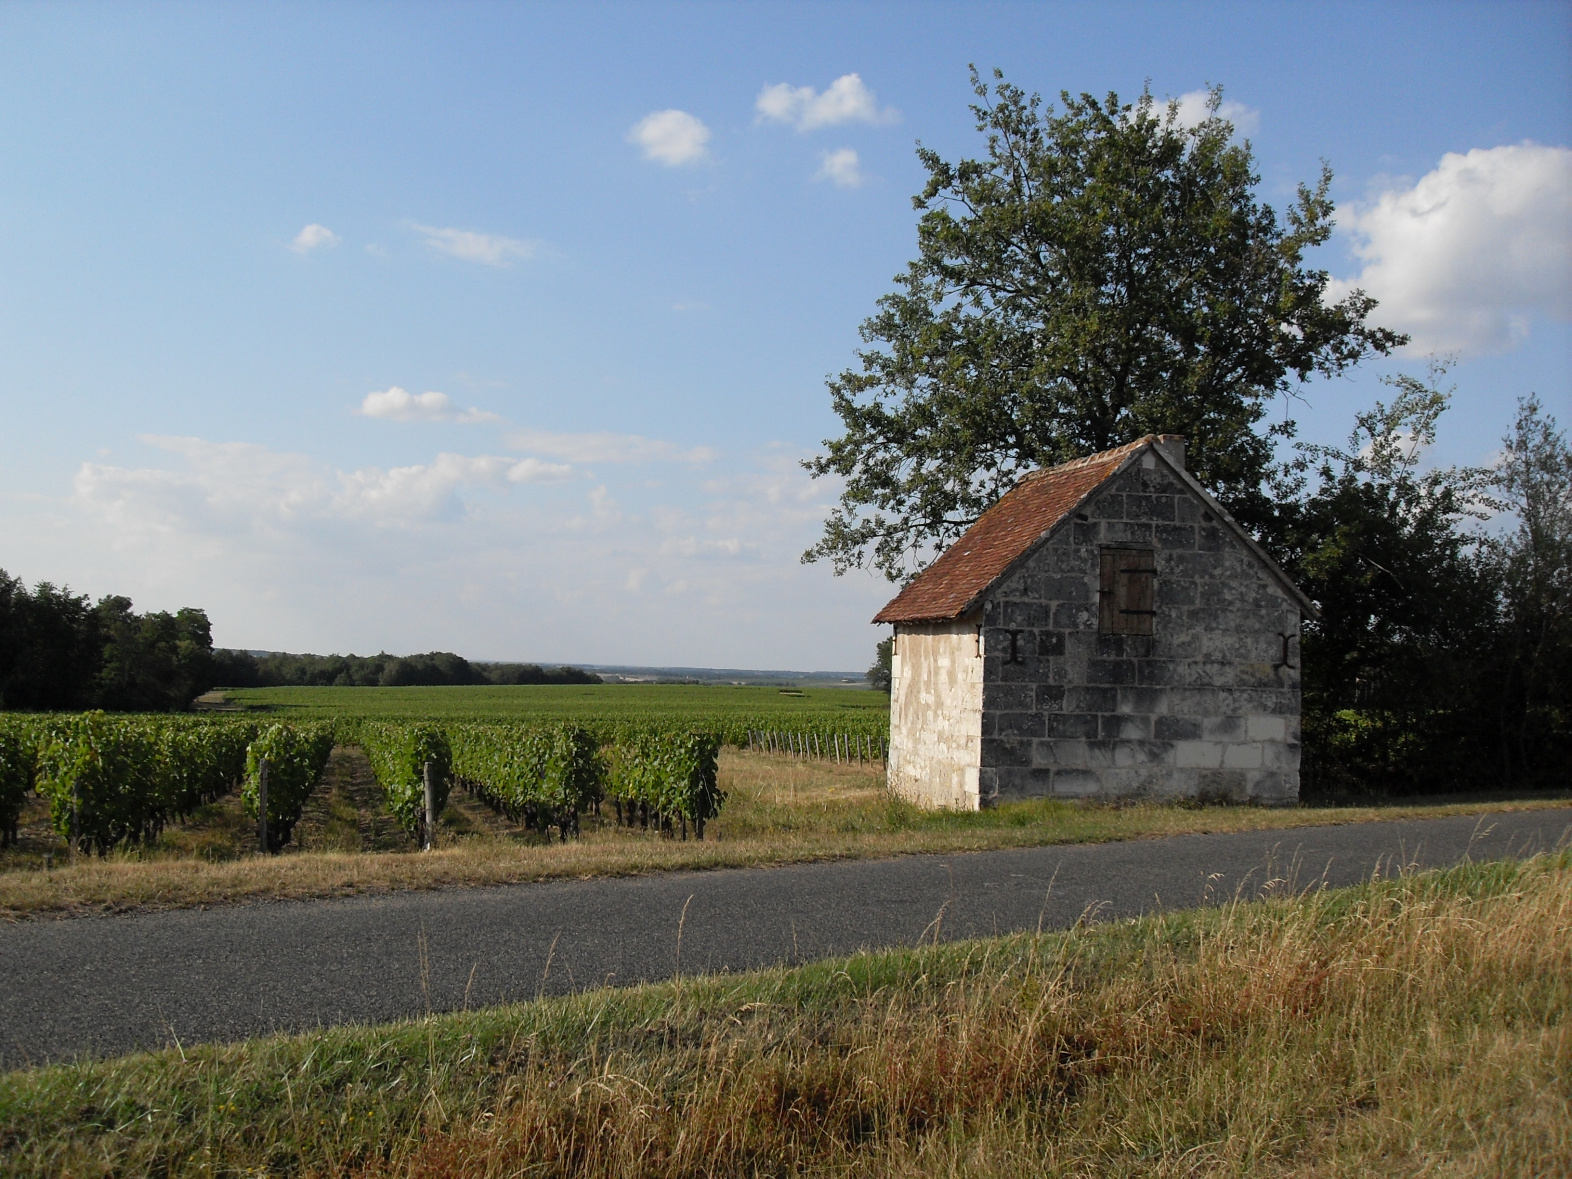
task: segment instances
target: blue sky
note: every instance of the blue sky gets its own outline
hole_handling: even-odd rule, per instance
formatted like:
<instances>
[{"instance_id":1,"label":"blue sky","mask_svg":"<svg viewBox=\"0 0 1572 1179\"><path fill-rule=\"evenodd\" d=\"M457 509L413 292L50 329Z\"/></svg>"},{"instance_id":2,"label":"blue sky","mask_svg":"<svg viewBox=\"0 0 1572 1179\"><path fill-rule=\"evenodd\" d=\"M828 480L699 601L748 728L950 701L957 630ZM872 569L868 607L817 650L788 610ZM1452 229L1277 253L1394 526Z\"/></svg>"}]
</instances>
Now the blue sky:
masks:
<instances>
[{"instance_id":1,"label":"blue sky","mask_svg":"<svg viewBox=\"0 0 1572 1179\"><path fill-rule=\"evenodd\" d=\"M967 105L969 61L1052 98L1062 89L1178 98L1217 82L1258 155L1264 198L1281 205L1328 160L1343 227L1317 263L1383 297L1382 317L1420 340L1404 357L1307 390L1293 411L1310 439L1340 441L1386 371L1421 371L1426 350L1456 353L1458 394L1433 457L1446 463L1488 460L1521 394L1536 390L1564 424L1572 420L1572 8L1565 4L1341 5L25 5L0 6L0 567L90 594L128 593L142 609L203 605L222 645L316 651L453 649L475 658L853 669L866 666L879 632L866 621L894 589L881 580L797 563L837 491L797 467L835 428L823 379L852 363L858 325L913 252L918 139L951 159L982 151Z\"/></svg>"}]
</instances>

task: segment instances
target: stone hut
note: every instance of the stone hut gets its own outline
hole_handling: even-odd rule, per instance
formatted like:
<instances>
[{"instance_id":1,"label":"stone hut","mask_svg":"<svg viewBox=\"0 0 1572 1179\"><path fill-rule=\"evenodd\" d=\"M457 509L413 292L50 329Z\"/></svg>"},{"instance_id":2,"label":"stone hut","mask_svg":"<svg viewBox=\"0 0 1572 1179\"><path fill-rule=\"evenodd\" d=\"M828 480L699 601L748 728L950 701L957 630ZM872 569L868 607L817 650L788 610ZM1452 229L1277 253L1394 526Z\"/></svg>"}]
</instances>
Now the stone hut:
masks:
<instances>
[{"instance_id":1,"label":"stone hut","mask_svg":"<svg viewBox=\"0 0 1572 1179\"><path fill-rule=\"evenodd\" d=\"M894 626L889 782L898 793L923 805L973 809L1025 797L1181 797L1290 804L1298 797L1300 745L1299 626L1315 607L1184 467L1184 439L1164 434L1025 476L874 618Z\"/></svg>"}]
</instances>

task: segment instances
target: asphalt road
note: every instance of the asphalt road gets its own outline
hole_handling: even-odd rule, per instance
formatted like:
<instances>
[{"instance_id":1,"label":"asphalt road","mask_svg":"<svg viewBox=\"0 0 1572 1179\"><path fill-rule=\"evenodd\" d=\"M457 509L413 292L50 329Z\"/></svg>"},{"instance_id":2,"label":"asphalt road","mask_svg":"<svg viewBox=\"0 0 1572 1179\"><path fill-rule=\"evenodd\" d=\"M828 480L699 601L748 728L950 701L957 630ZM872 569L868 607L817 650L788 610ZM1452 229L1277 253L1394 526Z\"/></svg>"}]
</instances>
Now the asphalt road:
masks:
<instances>
[{"instance_id":1,"label":"asphalt road","mask_svg":"<svg viewBox=\"0 0 1572 1179\"><path fill-rule=\"evenodd\" d=\"M0 925L0 1067L12 1068L75 1056L249 1036L351 1022L372 1022L602 985L662 979L674 974L737 971L919 942L1071 925L1089 909L1103 919L1209 904L1269 887L1350 884L1409 863L1424 866L1533 854L1568 839L1572 812L1557 810L949 855L399 894L343 900L259 903L212 909Z\"/></svg>"}]
</instances>

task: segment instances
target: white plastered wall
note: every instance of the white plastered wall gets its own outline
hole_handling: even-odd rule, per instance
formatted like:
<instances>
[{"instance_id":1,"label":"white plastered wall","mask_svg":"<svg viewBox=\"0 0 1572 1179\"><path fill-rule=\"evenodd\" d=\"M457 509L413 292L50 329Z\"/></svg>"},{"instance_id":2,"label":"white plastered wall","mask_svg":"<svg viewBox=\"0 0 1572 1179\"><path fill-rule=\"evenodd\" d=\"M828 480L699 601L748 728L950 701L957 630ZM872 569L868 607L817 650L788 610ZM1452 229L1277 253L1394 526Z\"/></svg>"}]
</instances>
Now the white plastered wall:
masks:
<instances>
[{"instance_id":1,"label":"white plastered wall","mask_svg":"<svg viewBox=\"0 0 1572 1179\"><path fill-rule=\"evenodd\" d=\"M979 657L977 629L974 620L947 623L897 627L892 667L891 728L888 781L896 792L919 806L979 809L979 770L981 753L983 660Z\"/></svg>"}]
</instances>

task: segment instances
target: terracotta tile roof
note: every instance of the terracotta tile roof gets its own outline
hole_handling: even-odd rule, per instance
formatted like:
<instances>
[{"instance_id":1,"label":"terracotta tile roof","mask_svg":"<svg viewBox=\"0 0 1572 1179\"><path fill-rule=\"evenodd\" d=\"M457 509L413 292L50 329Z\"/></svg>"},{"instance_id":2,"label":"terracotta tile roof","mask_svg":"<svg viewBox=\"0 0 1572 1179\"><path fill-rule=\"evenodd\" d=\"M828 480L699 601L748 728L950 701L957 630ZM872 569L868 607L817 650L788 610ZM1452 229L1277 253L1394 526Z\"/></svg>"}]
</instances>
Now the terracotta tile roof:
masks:
<instances>
[{"instance_id":1,"label":"terracotta tile roof","mask_svg":"<svg viewBox=\"0 0 1572 1179\"><path fill-rule=\"evenodd\" d=\"M1016 560L1137 451L1159 440L1152 434L1124 446L1027 475L984 514L971 527L874 617L873 623L904 623L947 620L960 616Z\"/></svg>"}]
</instances>

